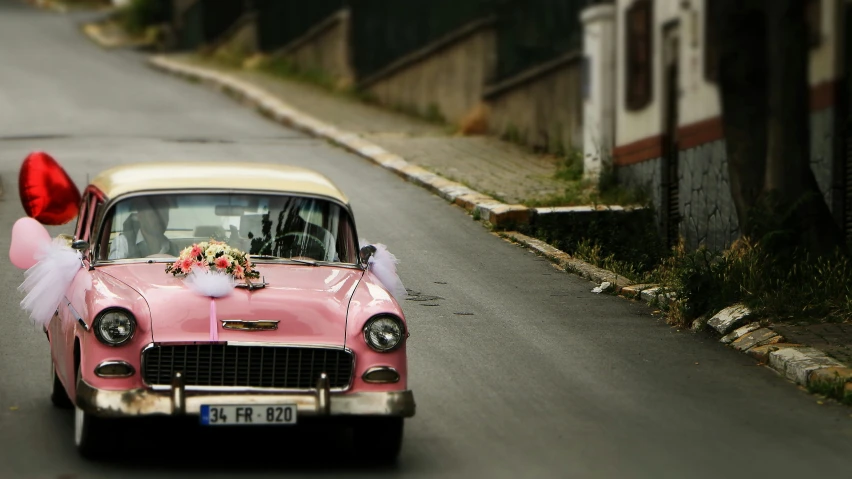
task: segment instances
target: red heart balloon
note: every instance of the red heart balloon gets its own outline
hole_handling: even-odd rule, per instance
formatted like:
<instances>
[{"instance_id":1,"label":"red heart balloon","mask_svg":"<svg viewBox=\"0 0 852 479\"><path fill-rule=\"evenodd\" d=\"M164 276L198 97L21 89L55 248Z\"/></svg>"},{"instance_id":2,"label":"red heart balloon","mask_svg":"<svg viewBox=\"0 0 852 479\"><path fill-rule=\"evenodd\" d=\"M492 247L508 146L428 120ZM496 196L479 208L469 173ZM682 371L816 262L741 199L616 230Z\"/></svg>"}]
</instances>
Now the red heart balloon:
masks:
<instances>
[{"instance_id":1,"label":"red heart balloon","mask_svg":"<svg viewBox=\"0 0 852 479\"><path fill-rule=\"evenodd\" d=\"M46 225L62 225L67 223L77 216L81 200L81 195L79 190L61 166L49 155L43 152L33 152L27 156L22 165L19 176L19 189L21 201L27 215Z\"/></svg>"}]
</instances>

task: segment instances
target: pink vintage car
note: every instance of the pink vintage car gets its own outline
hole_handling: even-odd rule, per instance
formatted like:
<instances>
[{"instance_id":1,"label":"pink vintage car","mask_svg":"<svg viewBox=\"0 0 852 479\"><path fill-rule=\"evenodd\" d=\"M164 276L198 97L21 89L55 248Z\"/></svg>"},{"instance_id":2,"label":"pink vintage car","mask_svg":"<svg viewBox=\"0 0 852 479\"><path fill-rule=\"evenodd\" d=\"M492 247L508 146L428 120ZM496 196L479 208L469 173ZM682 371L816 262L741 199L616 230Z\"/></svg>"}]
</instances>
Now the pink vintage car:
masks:
<instances>
[{"instance_id":1,"label":"pink vintage car","mask_svg":"<svg viewBox=\"0 0 852 479\"><path fill-rule=\"evenodd\" d=\"M289 426L308 416L332 416L352 421L355 447L369 451L371 457L394 461L402 444L404 419L415 415L415 402L407 384L406 342L409 332L398 299L401 283L394 277L393 256L381 245L359 246L353 215L346 196L326 178L310 170L262 164L232 163L148 163L113 168L98 175L82 192L74 236L61 246L79 256L72 270L59 293L61 299L43 322L54 366L52 403L75 409L75 442L82 455L95 458L110 438L105 431L112 418L160 415L194 415L203 426ZM33 229L15 226L10 255L19 267L35 270L52 255L32 253ZM203 284L216 268L207 265L219 265L226 283ZM36 295L39 286L30 285L27 290ZM33 281L48 282L33 273ZM55 264L47 270L62 271Z\"/></svg>"}]
</instances>

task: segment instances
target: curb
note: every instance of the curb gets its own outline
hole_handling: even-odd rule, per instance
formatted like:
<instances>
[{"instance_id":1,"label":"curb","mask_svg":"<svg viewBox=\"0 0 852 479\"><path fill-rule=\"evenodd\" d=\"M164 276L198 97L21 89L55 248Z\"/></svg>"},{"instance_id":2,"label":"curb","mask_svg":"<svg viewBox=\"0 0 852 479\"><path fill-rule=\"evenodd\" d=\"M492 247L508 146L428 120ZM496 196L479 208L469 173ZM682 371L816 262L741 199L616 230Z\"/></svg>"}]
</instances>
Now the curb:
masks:
<instances>
[{"instance_id":1,"label":"curb","mask_svg":"<svg viewBox=\"0 0 852 479\"><path fill-rule=\"evenodd\" d=\"M185 65L161 55L149 57L148 63L155 69L215 86L234 97L255 107L260 112L284 125L324 139L377 164L459 206L495 226L523 223L528 223L537 210L521 205L507 205L458 183L446 179L408 162L404 158L363 139L359 135L339 129L292 107L261 88L223 73L204 68ZM744 323L752 314L744 305L734 305L724 309L705 322L700 319L695 321L691 330L710 329L720 336L720 342L752 356L781 375L815 393L826 395L847 404L852 404L852 369L814 348L789 343L769 327L763 327L758 323ZM639 299L654 305L669 305L677 296L665 290L661 285L635 284L625 277L574 258L549 244L514 231L497 234L505 239L531 249L546 257L564 270L581 276L601 285L597 290L611 292L632 299Z\"/></svg>"},{"instance_id":2,"label":"curb","mask_svg":"<svg viewBox=\"0 0 852 479\"><path fill-rule=\"evenodd\" d=\"M823 395L852 406L852 368L832 358L818 349L800 344L787 343L786 339L771 328L758 322L748 322L753 313L744 305L738 304L724 309L706 321L696 320L691 330L696 331L704 329L712 331L718 336L720 342L749 355L794 383L806 388L812 393ZM531 249L546 257L566 271L575 273L596 283L608 282L611 286L607 290L630 299L640 299L652 305L667 304L677 297L672 293L666 293L660 285L646 284L633 284L626 278L615 273L572 258L566 253L544 242L517 232L498 233L503 238Z\"/></svg>"},{"instance_id":3,"label":"curb","mask_svg":"<svg viewBox=\"0 0 852 479\"><path fill-rule=\"evenodd\" d=\"M37 8L51 11L63 14L68 12L68 6L63 3L49 0L28 0L27 3L31 4Z\"/></svg>"},{"instance_id":4,"label":"curb","mask_svg":"<svg viewBox=\"0 0 852 479\"><path fill-rule=\"evenodd\" d=\"M103 48L112 49L126 47L137 47L150 45L152 42L145 38L139 39L122 38L108 35L104 33L102 25L97 21L92 23L82 24L81 29L86 36L94 42Z\"/></svg>"},{"instance_id":5,"label":"curb","mask_svg":"<svg viewBox=\"0 0 852 479\"><path fill-rule=\"evenodd\" d=\"M474 215L495 226L529 223L534 210L521 205L504 204L491 197L473 190L461 184L446 179L408 162L404 158L362 138L357 134L339 129L333 125L322 121L294 108L263 89L223 73L204 68L185 65L160 54L148 58L149 65L164 72L210 84L251 105L267 116L284 125L327 140L334 144L371 161L376 164L391 171L412 183L416 184L461 207Z\"/></svg>"}]
</instances>

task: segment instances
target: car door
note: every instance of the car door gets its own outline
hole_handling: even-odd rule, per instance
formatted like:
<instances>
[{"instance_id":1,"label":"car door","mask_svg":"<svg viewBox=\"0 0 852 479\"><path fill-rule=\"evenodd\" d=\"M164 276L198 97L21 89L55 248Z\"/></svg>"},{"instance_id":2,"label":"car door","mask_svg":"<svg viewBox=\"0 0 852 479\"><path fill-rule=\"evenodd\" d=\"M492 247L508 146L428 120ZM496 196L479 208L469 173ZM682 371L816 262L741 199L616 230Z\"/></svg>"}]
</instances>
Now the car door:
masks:
<instances>
[{"instance_id":1,"label":"car door","mask_svg":"<svg viewBox=\"0 0 852 479\"><path fill-rule=\"evenodd\" d=\"M77 328L82 326L80 322L81 318L78 312L81 308L72 304L73 290L77 287L78 281L74 280L60 303L56 314L50 324L51 349L57 372L64 385L73 384L75 379L74 360L74 344ZM74 239L88 241L94 210L96 204L92 195L88 192L83 195L81 203L77 222L74 233Z\"/></svg>"}]
</instances>

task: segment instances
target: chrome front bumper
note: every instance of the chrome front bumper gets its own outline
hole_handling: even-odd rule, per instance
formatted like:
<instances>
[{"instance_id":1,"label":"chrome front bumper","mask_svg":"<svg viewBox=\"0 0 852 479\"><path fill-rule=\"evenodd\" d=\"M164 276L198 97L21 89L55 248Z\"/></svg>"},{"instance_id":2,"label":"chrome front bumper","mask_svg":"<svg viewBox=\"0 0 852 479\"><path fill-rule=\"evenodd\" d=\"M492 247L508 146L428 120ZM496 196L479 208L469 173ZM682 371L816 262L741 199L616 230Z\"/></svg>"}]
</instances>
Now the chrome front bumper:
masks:
<instances>
[{"instance_id":1,"label":"chrome front bumper","mask_svg":"<svg viewBox=\"0 0 852 479\"><path fill-rule=\"evenodd\" d=\"M279 393L204 391L186 391L178 375L169 390L138 389L113 391L97 389L81 379L77 384L76 405L84 411L100 417L121 417L155 415L200 415L201 405L252 405L256 404L269 405L281 404L296 405L298 414L308 416L388 416L411 417L415 414L415 405L412 391L341 393L330 393L327 380L319 379L317 388L308 392L294 393Z\"/></svg>"}]
</instances>

